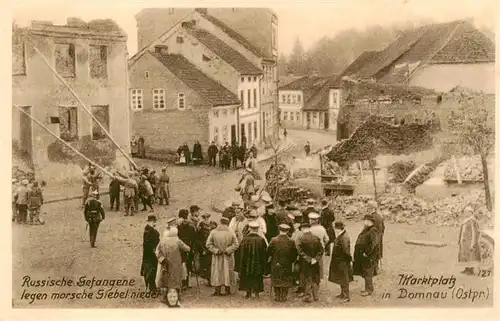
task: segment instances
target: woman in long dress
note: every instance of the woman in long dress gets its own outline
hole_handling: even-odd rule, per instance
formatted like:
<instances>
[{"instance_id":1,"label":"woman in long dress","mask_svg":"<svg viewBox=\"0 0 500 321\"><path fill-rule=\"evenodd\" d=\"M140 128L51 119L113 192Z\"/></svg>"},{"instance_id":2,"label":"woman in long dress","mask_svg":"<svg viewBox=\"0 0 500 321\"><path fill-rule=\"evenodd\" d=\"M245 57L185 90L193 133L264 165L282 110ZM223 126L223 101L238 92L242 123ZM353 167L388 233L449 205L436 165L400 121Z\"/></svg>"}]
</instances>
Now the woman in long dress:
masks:
<instances>
[{"instance_id":1,"label":"woman in long dress","mask_svg":"<svg viewBox=\"0 0 500 321\"><path fill-rule=\"evenodd\" d=\"M464 213L468 217L462 222L460 230L458 242L459 246L458 261L465 268L461 273L468 275L474 275L481 259L481 255L480 251L479 242L480 231L479 222L477 221L476 214L472 208L469 206L465 208Z\"/></svg>"},{"instance_id":2,"label":"woman in long dress","mask_svg":"<svg viewBox=\"0 0 500 321\"><path fill-rule=\"evenodd\" d=\"M190 247L188 246L178 238L178 230L176 227L172 227L165 231L163 237L156 250L156 255L158 259L158 269L159 273L157 273L156 282L157 287L163 290L165 300L166 302L166 295L169 289L176 289L179 294L182 286L182 282L187 276L187 270L185 264L182 263L181 251L188 252L190 251Z\"/></svg>"}]
</instances>

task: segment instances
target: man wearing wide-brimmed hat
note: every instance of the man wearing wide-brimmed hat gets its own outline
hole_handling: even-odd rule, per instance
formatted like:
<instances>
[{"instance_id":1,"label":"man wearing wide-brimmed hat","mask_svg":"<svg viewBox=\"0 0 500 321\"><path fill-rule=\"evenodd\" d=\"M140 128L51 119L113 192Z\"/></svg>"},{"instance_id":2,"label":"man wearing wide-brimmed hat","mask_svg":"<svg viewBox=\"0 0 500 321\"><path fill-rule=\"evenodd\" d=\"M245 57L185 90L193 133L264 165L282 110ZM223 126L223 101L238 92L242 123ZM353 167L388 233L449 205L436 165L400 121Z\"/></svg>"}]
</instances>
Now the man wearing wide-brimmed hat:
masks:
<instances>
[{"instance_id":1,"label":"man wearing wide-brimmed hat","mask_svg":"<svg viewBox=\"0 0 500 321\"><path fill-rule=\"evenodd\" d=\"M373 283L373 277L377 275L376 265L378 257L379 234L374 225L375 221L374 217L371 215L364 215L364 227L356 241L354 252L353 273L354 275L358 275L364 278L365 282L365 290L361 292L361 296L366 296L371 295L374 290Z\"/></svg>"},{"instance_id":2,"label":"man wearing wide-brimmed hat","mask_svg":"<svg viewBox=\"0 0 500 321\"><path fill-rule=\"evenodd\" d=\"M155 252L160 240L160 235L158 231L155 227L157 219L155 215L148 215L147 221L147 225L145 227L143 235L143 254L141 268L141 275L144 279L147 292L148 291L156 291L155 277L156 278L158 262Z\"/></svg>"},{"instance_id":3,"label":"man wearing wide-brimmed hat","mask_svg":"<svg viewBox=\"0 0 500 321\"><path fill-rule=\"evenodd\" d=\"M88 224L89 228L90 244L92 248L96 247L95 243L98 229L101 221L105 219L105 212L100 201L97 198L99 194L96 189L90 193L89 198L85 204L84 213L85 219Z\"/></svg>"}]
</instances>

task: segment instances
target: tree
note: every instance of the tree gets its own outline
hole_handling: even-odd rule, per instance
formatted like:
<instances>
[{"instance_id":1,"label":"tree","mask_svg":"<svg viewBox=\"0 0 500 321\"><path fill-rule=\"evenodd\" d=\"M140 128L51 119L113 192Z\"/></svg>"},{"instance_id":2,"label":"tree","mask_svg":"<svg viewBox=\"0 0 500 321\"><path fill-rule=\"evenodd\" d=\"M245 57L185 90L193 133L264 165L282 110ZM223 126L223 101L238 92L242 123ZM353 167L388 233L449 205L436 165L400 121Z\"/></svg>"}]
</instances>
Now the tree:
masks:
<instances>
[{"instance_id":1,"label":"tree","mask_svg":"<svg viewBox=\"0 0 500 321\"><path fill-rule=\"evenodd\" d=\"M299 38L297 37L295 41L293 49L289 59L288 68L289 71L295 74L307 74L306 65L305 52L302 44Z\"/></svg>"},{"instance_id":2,"label":"tree","mask_svg":"<svg viewBox=\"0 0 500 321\"><path fill-rule=\"evenodd\" d=\"M494 149L495 130L494 101L490 100L483 94L475 94L473 93L468 95L462 94L459 107L448 115L448 123L449 129L452 133L451 138L456 151L464 155L479 155L481 159L483 174L483 178L485 193L485 199L488 210L492 211L492 201L489 183L489 175L487 163L488 158Z\"/></svg>"},{"instance_id":3,"label":"tree","mask_svg":"<svg viewBox=\"0 0 500 321\"><path fill-rule=\"evenodd\" d=\"M278 75L281 76L286 76L288 73L287 61L287 57L282 53L281 53L278 59Z\"/></svg>"}]
</instances>

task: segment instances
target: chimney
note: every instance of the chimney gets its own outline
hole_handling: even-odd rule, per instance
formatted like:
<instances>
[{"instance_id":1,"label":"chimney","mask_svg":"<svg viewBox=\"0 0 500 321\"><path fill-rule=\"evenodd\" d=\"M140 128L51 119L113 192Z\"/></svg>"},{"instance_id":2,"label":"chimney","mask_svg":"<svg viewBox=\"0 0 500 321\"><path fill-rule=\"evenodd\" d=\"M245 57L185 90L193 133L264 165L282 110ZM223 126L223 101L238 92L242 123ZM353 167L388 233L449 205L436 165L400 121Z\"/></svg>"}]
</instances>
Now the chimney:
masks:
<instances>
[{"instance_id":1,"label":"chimney","mask_svg":"<svg viewBox=\"0 0 500 321\"><path fill-rule=\"evenodd\" d=\"M197 8L194 10L202 14L208 14L208 12L207 8Z\"/></svg>"},{"instance_id":2,"label":"chimney","mask_svg":"<svg viewBox=\"0 0 500 321\"><path fill-rule=\"evenodd\" d=\"M155 48L155 53L158 53L162 55L167 55L168 53L168 46L164 45L156 45Z\"/></svg>"}]
</instances>

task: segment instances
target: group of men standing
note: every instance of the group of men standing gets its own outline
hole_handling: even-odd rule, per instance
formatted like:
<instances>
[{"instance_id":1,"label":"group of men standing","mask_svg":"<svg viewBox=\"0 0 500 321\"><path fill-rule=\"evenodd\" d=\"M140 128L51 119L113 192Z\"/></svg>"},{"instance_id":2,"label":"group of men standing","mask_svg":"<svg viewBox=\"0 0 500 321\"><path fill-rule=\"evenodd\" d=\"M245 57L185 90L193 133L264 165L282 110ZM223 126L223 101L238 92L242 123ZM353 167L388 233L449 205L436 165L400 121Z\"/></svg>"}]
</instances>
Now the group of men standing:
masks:
<instances>
[{"instance_id":1,"label":"group of men standing","mask_svg":"<svg viewBox=\"0 0 500 321\"><path fill-rule=\"evenodd\" d=\"M43 197L43 192L37 180L30 183L28 179L24 178L19 181L16 179L12 179L12 221L21 224L43 224L40 218L40 210L44 200Z\"/></svg>"},{"instance_id":2,"label":"group of men standing","mask_svg":"<svg viewBox=\"0 0 500 321\"><path fill-rule=\"evenodd\" d=\"M208 152L209 166L217 166L216 160L218 155L219 166L223 169L228 170L232 167L234 169L238 168L238 162L240 162L241 166L245 166L248 157L251 155L256 159L258 151L254 143L248 151L246 145L246 139L239 145L234 140L231 145L226 141L220 148L216 145L215 141L212 141L208 148Z\"/></svg>"}]
</instances>

